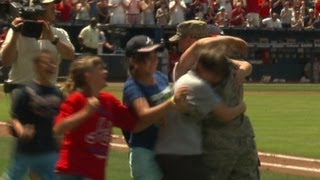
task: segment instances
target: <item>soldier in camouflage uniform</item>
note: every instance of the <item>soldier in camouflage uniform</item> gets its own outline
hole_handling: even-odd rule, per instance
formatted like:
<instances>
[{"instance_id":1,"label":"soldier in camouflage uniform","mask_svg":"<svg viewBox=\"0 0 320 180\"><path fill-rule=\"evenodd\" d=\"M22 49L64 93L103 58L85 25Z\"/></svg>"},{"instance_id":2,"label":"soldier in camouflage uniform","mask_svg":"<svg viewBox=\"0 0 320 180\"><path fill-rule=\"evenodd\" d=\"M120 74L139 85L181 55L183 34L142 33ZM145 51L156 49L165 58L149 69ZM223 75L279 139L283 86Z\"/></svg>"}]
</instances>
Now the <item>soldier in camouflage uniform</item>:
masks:
<instances>
[{"instance_id":1,"label":"soldier in camouflage uniform","mask_svg":"<svg viewBox=\"0 0 320 180\"><path fill-rule=\"evenodd\" d=\"M254 136L254 132L249 117L243 114L230 123L226 124L219 120L219 118L213 116L205 119L202 127L203 133L203 137L204 161L211 175L211 179L224 180L255 180L259 179L259 161ZM216 88L218 93L229 106L234 106L242 101L243 93L243 86L238 84L236 81L236 75L239 70L239 66L232 67L232 72L227 80L223 84Z\"/></svg>"},{"instance_id":2,"label":"soldier in camouflage uniform","mask_svg":"<svg viewBox=\"0 0 320 180\"><path fill-rule=\"evenodd\" d=\"M254 132L249 118L243 114L227 124L222 122L218 117L211 116L207 116L203 122L202 130L203 132L203 142L204 160L212 179L217 180L225 180L229 179L242 180L255 180L260 178L259 171L259 162L258 155L254 138ZM223 51L228 57L239 57L247 54L248 48L247 44L241 39L229 36L220 36L213 38L203 38L194 42L183 54L175 67L174 76L177 79L184 74L196 64L196 60L199 52L205 46L211 46L212 50L219 52ZM230 76L222 84L215 88L224 101L230 106L234 106L243 100L243 89L242 82L251 73L252 67L248 62L233 60L234 66L232 64ZM188 31L185 27L184 31Z\"/></svg>"}]
</instances>

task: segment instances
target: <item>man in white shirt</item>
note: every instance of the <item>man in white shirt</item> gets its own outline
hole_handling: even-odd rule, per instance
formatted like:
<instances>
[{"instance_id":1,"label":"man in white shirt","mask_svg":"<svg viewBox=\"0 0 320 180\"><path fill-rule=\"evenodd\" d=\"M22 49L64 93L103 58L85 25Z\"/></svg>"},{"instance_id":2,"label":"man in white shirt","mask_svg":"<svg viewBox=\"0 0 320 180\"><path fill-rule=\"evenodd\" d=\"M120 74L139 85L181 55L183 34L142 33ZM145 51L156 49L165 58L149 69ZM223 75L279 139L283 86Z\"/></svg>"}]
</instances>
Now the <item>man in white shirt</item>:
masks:
<instances>
[{"instance_id":1,"label":"man in white shirt","mask_svg":"<svg viewBox=\"0 0 320 180\"><path fill-rule=\"evenodd\" d=\"M262 24L267 28L282 28L282 24L279 18L278 17L277 13L273 13L272 16L273 17L269 17L262 20Z\"/></svg>"},{"instance_id":2,"label":"man in white shirt","mask_svg":"<svg viewBox=\"0 0 320 180\"><path fill-rule=\"evenodd\" d=\"M94 18L92 18L89 25L83 28L78 36L78 39L81 46L81 49L82 53L86 53L93 54L93 55L97 54L97 50L99 45L100 40L99 39L100 35L100 31L98 27L97 26L97 20Z\"/></svg>"},{"instance_id":3,"label":"man in white shirt","mask_svg":"<svg viewBox=\"0 0 320 180\"><path fill-rule=\"evenodd\" d=\"M26 21L20 17L15 18L11 24L11 27L1 48L0 53L4 66L11 66L8 81L11 86L10 90L13 90L14 88L23 86L27 84L32 81L35 77L32 60L36 54L42 50L46 49L52 52L54 59L57 59L57 64L58 66L62 59L73 60L74 56L74 48L72 44L66 31L60 28L53 27L52 24L55 19L55 0L39 0L39 4L45 11L44 13L37 17L37 21L42 24L42 30L41 35L39 39L22 35L22 27ZM52 82L56 82L58 74L58 70L53 77Z\"/></svg>"}]
</instances>

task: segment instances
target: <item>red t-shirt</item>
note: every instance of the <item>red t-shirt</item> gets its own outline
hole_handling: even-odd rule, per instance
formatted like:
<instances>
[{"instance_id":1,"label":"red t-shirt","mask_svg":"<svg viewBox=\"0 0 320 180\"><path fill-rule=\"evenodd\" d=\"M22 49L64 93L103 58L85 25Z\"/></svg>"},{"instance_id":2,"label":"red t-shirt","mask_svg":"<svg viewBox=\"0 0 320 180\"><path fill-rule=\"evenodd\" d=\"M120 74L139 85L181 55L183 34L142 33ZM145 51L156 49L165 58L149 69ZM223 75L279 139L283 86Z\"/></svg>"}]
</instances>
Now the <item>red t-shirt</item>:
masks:
<instances>
[{"instance_id":1,"label":"red t-shirt","mask_svg":"<svg viewBox=\"0 0 320 180\"><path fill-rule=\"evenodd\" d=\"M246 12L249 13L259 13L259 6L258 2L259 4L258 0L247 0L247 5Z\"/></svg>"},{"instance_id":2,"label":"red t-shirt","mask_svg":"<svg viewBox=\"0 0 320 180\"><path fill-rule=\"evenodd\" d=\"M320 2L316 2L315 7L315 11L317 12L315 12L317 16L320 12Z\"/></svg>"},{"instance_id":3,"label":"red t-shirt","mask_svg":"<svg viewBox=\"0 0 320 180\"><path fill-rule=\"evenodd\" d=\"M105 170L107 166L107 161L109 149L109 144L111 139L112 127L116 126L126 130L131 131L136 123L136 116L128 110L128 108L112 95L105 92L101 92L99 98L101 104L97 111L88 119L74 129L66 133L60 151L60 158L57 163L56 168L58 172L69 174L81 175L92 179L93 180L105 180ZM87 104L87 96L83 93L77 92L70 95L65 102L61 105L60 112L55 121L56 124L62 122L67 117L81 110Z\"/></svg>"},{"instance_id":4,"label":"red t-shirt","mask_svg":"<svg viewBox=\"0 0 320 180\"><path fill-rule=\"evenodd\" d=\"M232 20L230 22L231 25L238 26L243 25L244 21L244 18L240 18L234 19L235 18L240 15L242 15L244 17L245 15L245 11L242 9L233 9L232 13L231 14L231 18Z\"/></svg>"},{"instance_id":5,"label":"red t-shirt","mask_svg":"<svg viewBox=\"0 0 320 180\"><path fill-rule=\"evenodd\" d=\"M266 0L264 1L265 5L262 4L260 7L260 11L259 14L262 19L269 17L270 17L270 7L269 2L270 1Z\"/></svg>"},{"instance_id":6,"label":"red t-shirt","mask_svg":"<svg viewBox=\"0 0 320 180\"><path fill-rule=\"evenodd\" d=\"M63 4L65 3L61 2L60 3L56 5L56 10L60 12L59 13L56 18L62 22L70 22L72 19L72 9L71 5Z\"/></svg>"}]
</instances>

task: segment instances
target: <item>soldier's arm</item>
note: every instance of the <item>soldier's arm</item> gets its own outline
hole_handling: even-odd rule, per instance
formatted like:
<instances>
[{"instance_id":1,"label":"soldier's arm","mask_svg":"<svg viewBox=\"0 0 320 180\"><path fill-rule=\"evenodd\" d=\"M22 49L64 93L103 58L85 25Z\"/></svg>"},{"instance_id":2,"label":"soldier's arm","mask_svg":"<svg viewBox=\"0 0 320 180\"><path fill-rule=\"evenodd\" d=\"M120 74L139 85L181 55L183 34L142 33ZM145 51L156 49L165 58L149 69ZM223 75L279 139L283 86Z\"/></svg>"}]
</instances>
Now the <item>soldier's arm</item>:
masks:
<instances>
[{"instance_id":1,"label":"soldier's arm","mask_svg":"<svg viewBox=\"0 0 320 180\"><path fill-rule=\"evenodd\" d=\"M225 55L231 58L242 56L242 57L247 55L248 49L247 43L243 40L239 38L230 36L220 36L216 37L212 37L204 38L200 39L191 45L182 55L180 59L175 68L175 78L177 79L187 72L189 70L196 64L197 58L199 54L201 49L203 49L203 47L208 46L214 51L220 52L224 52Z\"/></svg>"},{"instance_id":2,"label":"soldier's arm","mask_svg":"<svg viewBox=\"0 0 320 180\"><path fill-rule=\"evenodd\" d=\"M212 113L224 122L229 122L235 119L236 117L245 112L246 108L246 106L244 102L243 101L237 105L233 107L231 107L227 106L224 102L221 102L218 104L213 108Z\"/></svg>"}]
</instances>

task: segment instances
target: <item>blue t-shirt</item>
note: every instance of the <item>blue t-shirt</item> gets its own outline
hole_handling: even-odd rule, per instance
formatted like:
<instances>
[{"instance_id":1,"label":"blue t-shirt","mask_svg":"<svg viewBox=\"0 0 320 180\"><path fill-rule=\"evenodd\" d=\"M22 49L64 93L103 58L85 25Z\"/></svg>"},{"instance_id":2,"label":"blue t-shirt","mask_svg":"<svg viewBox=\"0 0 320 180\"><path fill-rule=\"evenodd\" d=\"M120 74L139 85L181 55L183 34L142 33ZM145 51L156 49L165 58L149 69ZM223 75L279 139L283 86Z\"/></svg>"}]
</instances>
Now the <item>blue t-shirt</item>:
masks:
<instances>
[{"instance_id":1,"label":"blue t-shirt","mask_svg":"<svg viewBox=\"0 0 320 180\"><path fill-rule=\"evenodd\" d=\"M60 105L64 99L63 94L57 87L53 86L43 86L33 82L25 87L17 90L12 102L12 116L17 119L23 124L31 124L35 126L35 136L31 140L27 141L21 139L17 139L17 143L16 150L23 153L33 154L56 151L58 150L58 147L52 131L54 120L59 111Z\"/></svg>"},{"instance_id":2,"label":"blue t-shirt","mask_svg":"<svg viewBox=\"0 0 320 180\"><path fill-rule=\"evenodd\" d=\"M145 97L149 103L150 107L156 106L156 105L160 104L166 100L171 97L172 93L167 76L162 73L158 71L154 74L155 81L156 79L156 84L152 85L144 85L135 80L131 78L126 81L124 87L124 99L123 97L124 102L129 108L133 108L132 104L134 100L139 99L137 98ZM155 145L157 139L159 127L156 125L152 125L144 130L138 133L132 133L127 136L130 147L141 147L149 149L153 149Z\"/></svg>"}]
</instances>

